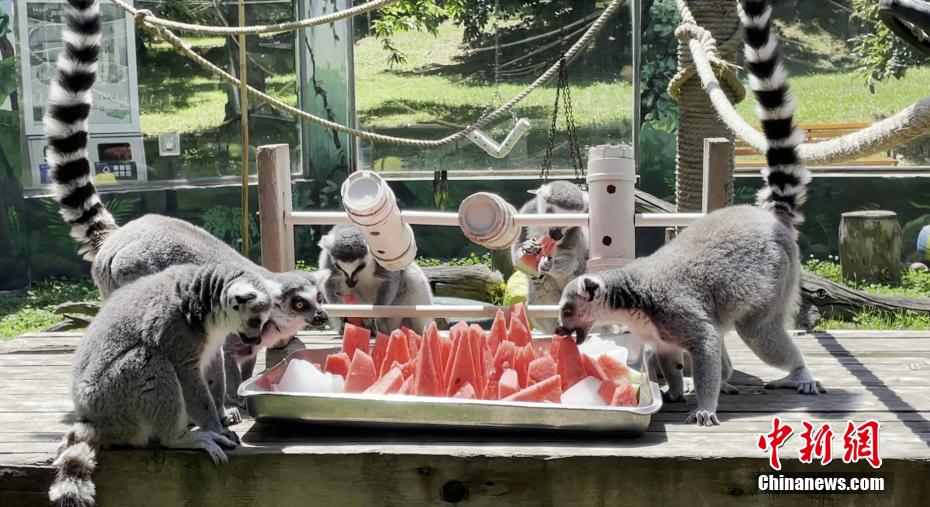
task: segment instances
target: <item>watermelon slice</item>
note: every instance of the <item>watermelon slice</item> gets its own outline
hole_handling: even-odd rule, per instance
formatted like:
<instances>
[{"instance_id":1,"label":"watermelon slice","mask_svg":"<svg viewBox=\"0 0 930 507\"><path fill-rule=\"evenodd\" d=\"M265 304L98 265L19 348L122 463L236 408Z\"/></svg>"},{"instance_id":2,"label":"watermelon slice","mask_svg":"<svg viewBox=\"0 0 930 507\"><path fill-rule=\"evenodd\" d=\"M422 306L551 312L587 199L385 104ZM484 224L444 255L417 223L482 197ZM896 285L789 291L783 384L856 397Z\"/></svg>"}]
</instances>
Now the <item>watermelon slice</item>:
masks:
<instances>
[{"instance_id":1,"label":"watermelon slice","mask_svg":"<svg viewBox=\"0 0 930 507\"><path fill-rule=\"evenodd\" d=\"M367 394L379 394L381 395L398 393L404 382L403 372L398 368L391 368L387 373L371 386L363 392Z\"/></svg>"},{"instance_id":2,"label":"watermelon slice","mask_svg":"<svg viewBox=\"0 0 930 507\"><path fill-rule=\"evenodd\" d=\"M489 366L485 358L484 348L486 341L485 331L478 324L472 324L469 328L469 339L474 361L475 371L475 379L478 382L472 385L484 386L485 384Z\"/></svg>"},{"instance_id":3,"label":"watermelon slice","mask_svg":"<svg viewBox=\"0 0 930 507\"><path fill-rule=\"evenodd\" d=\"M371 337L371 331L363 327L356 326L352 324L346 323L344 329L342 351L346 353L350 359L354 359L354 351L361 350L368 354Z\"/></svg>"},{"instance_id":4,"label":"watermelon slice","mask_svg":"<svg viewBox=\"0 0 930 507\"><path fill-rule=\"evenodd\" d=\"M398 394L407 395L413 395L413 388L415 380L415 376L409 376L403 383L400 389L399 388Z\"/></svg>"},{"instance_id":5,"label":"watermelon slice","mask_svg":"<svg viewBox=\"0 0 930 507\"><path fill-rule=\"evenodd\" d=\"M466 383L456 392L453 398L472 399L476 399L476 394L474 389L470 383Z\"/></svg>"},{"instance_id":6,"label":"watermelon slice","mask_svg":"<svg viewBox=\"0 0 930 507\"><path fill-rule=\"evenodd\" d=\"M418 358L414 358L403 364L401 364L395 361L391 366L391 368L398 368L401 370L404 377L406 379L414 375L416 371L417 364Z\"/></svg>"},{"instance_id":7,"label":"watermelon slice","mask_svg":"<svg viewBox=\"0 0 930 507\"><path fill-rule=\"evenodd\" d=\"M441 396L444 394L442 378L437 371L435 362L437 357L433 352L433 348L439 349L438 336L434 334L431 340L428 334L428 339L423 342L423 346L417 358L415 377L413 389L414 394L421 396Z\"/></svg>"},{"instance_id":8,"label":"watermelon slice","mask_svg":"<svg viewBox=\"0 0 930 507\"><path fill-rule=\"evenodd\" d=\"M411 358L407 339L401 330L396 330L390 335L384 361L379 370L380 376L385 375L395 361L401 364L407 363Z\"/></svg>"},{"instance_id":9,"label":"watermelon slice","mask_svg":"<svg viewBox=\"0 0 930 507\"><path fill-rule=\"evenodd\" d=\"M527 315L526 308L521 302L513 306L509 329L510 339L520 346L524 345L531 340L530 330L532 329ZM514 328L519 323L523 327Z\"/></svg>"},{"instance_id":10,"label":"watermelon slice","mask_svg":"<svg viewBox=\"0 0 930 507\"><path fill-rule=\"evenodd\" d=\"M438 377L444 385L444 367L445 363L443 357L443 342L440 336L438 328L435 322L431 321L424 331L423 339L424 347L426 342L430 341L429 347L433 357L433 362L435 366ZM451 346L451 341L449 345Z\"/></svg>"},{"instance_id":11,"label":"watermelon slice","mask_svg":"<svg viewBox=\"0 0 930 507\"><path fill-rule=\"evenodd\" d=\"M529 386L553 376L558 375L558 371L556 363L549 354L546 354L530 362L527 371L527 385Z\"/></svg>"},{"instance_id":12,"label":"watermelon slice","mask_svg":"<svg viewBox=\"0 0 930 507\"><path fill-rule=\"evenodd\" d=\"M527 344L521 347L517 347L513 367L517 372L519 380L519 384L522 388L527 386L527 374L529 365L535 358L534 350L531 344Z\"/></svg>"},{"instance_id":13,"label":"watermelon slice","mask_svg":"<svg viewBox=\"0 0 930 507\"><path fill-rule=\"evenodd\" d=\"M503 373L506 369L511 368L514 363L515 350L516 350L514 343L510 341L501 341L496 352L492 359L492 366L489 370L484 392L483 399L495 400L499 398L498 393L498 383Z\"/></svg>"},{"instance_id":14,"label":"watermelon slice","mask_svg":"<svg viewBox=\"0 0 930 507\"><path fill-rule=\"evenodd\" d=\"M350 393L359 393L364 391L376 382L378 376L375 370L374 363L371 357L365 352L360 350L356 350L351 362L345 384L345 392Z\"/></svg>"},{"instance_id":15,"label":"watermelon slice","mask_svg":"<svg viewBox=\"0 0 930 507\"><path fill-rule=\"evenodd\" d=\"M546 379L522 390L503 398L504 401L516 401L545 402L560 403L562 391L561 386L562 382L561 377L557 375Z\"/></svg>"},{"instance_id":16,"label":"watermelon slice","mask_svg":"<svg viewBox=\"0 0 930 507\"><path fill-rule=\"evenodd\" d=\"M421 345L422 337L412 330L406 327L401 327L401 330L407 338L408 342L408 348L412 357L416 356Z\"/></svg>"},{"instance_id":17,"label":"watermelon slice","mask_svg":"<svg viewBox=\"0 0 930 507\"><path fill-rule=\"evenodd\" d=\"M560 345L563 340L570 340L573 338L559 335L554 335L551 340L549 348L549 352L551 356L557 360L559 356L559 349Z\"/></svg>"},{"instance_id":18,"label":"watermelon slice","mask_svg":"<svg viewBox=\"0 0 930 507\"><path fill-rule=\"evenodd\" d=\"M356 294L347 294L342 296L342 304L359 304L360 300L359 296ZM364 319L360 317L349 317L344 320L350 324L361 327L364 327Z\"/></svg>"},{"instance_id":19,"label":"watermelon slice","mask_svg":"<svg viewBox=\"0 0 930 507\"><path fill-rule=\"evenodd\" d=\"M507 326L504 313L502 310L498 310L489 332L488 339L488 345L493 355L496 352L501 342L507 339Z\"/></svg>"},{"instance_id":20,"label":"watermelon slice","mask_svg":"<svg viewBox=\"0 0 930 507\"><path fill-rule=\"evenodd\" d=\"M587 354L582 353L582 362L587 376L594 377L602 381L610 379L608 376L597 361Z\"/></svg>"},{"instance_id":21,"label":"watermelon slice","mask_svg":"<svg viewBox=\"0 0 930 507\"><path fill-rule=\"evenodd\" d=\"M459 390L467 381L474 385L481 385L478 381L476 360L472 350L471 341L466 334L459 339L459 343L452 362L453 364L449 374L449 380L446 386L447 395L451 396Z\"/></svg>"},{"instance_id":22,"label":"watermelon slice","mask_svg":"<svg viewBox=\"0 0 930 507\"><path fill-rule=\"evenodd\" d=\"M453 341L449 336L445 335L439 335L440 345L440 363L444 366L442 367L444 381L446 376L446 368L448 364L449 359L452 353L453 345Z\"/></svg>"},{"instance_id":23,"label":"watermelon slice","mask_svg":"<svg viewBox=\"0 0 930 507\"><path fill-rule=\"evenodd\" d=\"M444 373L444 382L447 387L449 385L452 372L453 363L457 355L463 339L467 339L468 333L468 325L465 321L460 321L451 327L449 333L452 344L451 350L443 369Z\"/></svg>"},{"instance_id":24,"label":"watermelon slice","mask_svg":"<svg viewBox=\"0 0 930 507\"><path fill-rule=\"evenodd\" d=\"M504 370L498 383L498 399L503 399L513 394L517 393L520 389L517 373L515 370L509 368Z\"/></svg>"},{"instance_id":25,"label":"watermelon slice","mask_svg":"<svg viewBox=\"0 0 930 507\"><path fill-rule=\"evenodd\" d=\"M548 234L544 234L538 240L542 248L542 255L549 257L551 257L555 251L557 244L556 240L552 239Z\"/></svg>"},{"instance_id":26,"label":"watermelon slice","mask_svg":"<svg viewBox=\"0 0 930 507\"><path fill-rule=\"evenodd\" d=\"M336 354L330 354L326 357L325 364L323 371L329 373L341 375L344 379L347 377L350 366L350 360L348 354L341 352Z\"/></svg>"},{"instance_id":27,"label":"watermelon slice","mask_svg":"<svg viewBox=\"0 0 930 507\"><path fill-rule=\"evenodd\" d=\"M598 391L598 394L605 404L612 406L625 406L634 407L638 406L638 399L634 387L628 382L624 380L607 380L602 382L601 386Z\"/></svg>"},{"instance_id":28,"label":"watermelon slice","mask_svg":"<svg viewBox=\"0 0 930 507\"><path fill-rule=\"evenodd\" d=\"M375 344L371 355L376 367L380 373L386 356L389 340L389 336L382 333L378 332L376 336Z\"/></svg>"},{"instance_id":29,"label":"watermelon slice","mask_svg":"<svg viewBox=\"0 0 930 507\"><path fill-rule=\"evenodd\" d=\"M597 363L609 379L617 380L626 377L631 372L630 368L623 364L617 359L606 354L603 354L597 358Z\"/></svg>"},{"instance_id":30,"label":"watermelon slice","mask_svg":"<svg viewBox=\"0 0 930 507\"><path fill-rule=\"evenodd\" d=\"M558 350L557 362L559 374L562 380L562 389L566 390L587 376L581 354L574 340L570 339L561 340Z\"/></svg>"}]
</instances>

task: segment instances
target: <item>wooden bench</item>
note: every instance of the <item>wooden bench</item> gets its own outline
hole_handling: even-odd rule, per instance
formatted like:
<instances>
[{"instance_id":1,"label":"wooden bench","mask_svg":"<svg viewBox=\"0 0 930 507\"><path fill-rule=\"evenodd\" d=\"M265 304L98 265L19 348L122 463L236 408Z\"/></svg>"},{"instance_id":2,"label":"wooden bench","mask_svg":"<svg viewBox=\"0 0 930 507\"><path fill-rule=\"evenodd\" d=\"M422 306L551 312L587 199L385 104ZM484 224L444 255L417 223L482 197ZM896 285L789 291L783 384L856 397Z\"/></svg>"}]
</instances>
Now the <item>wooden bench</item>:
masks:
<instances>
[{"instance_id":1,"label":"wooden bench","mask_svg":"<svg viewBox=\"0 0 930 507\"><path fill-rule=\"evenodd\" d=\"M806 142L814 143L840 137L867 127L871 124L867 122L851 122L847 123L815 124L802 124L798 126L806 132L807 137ZM738 137L735 142L735 148L736 166L755 169L766 164L764 157L753 147ZM897 160L890 151L883 156L877 154L839 163L827 165L862 166L897 166Z\"/></svg>"},{"instance_id":2,"label":"wooden bench","mask_svg":"<svg viewBox=\"0 0 930 507\"><path fill-rule=\"evenodd\" d=\"M790 507L806 504L858 506L926 504L930 485L930 331L839 331L793 338L813 371L831 392L820 396L805 396L786 389L766 390L761 383L785 374L762 363L734 334L725 338L736 371L731 383L740 389L740 395L721 395L718 411L722 425L705 428L684 424L685 415L696 406L693 394L686 403L667 403L641 438L624 439L615 435L544 434L511 432L401 430L246 422L235 427L245 445L233 452L229 464L215 467L204 452L112 449L99 453L100 467L94 475L99 505L163 506L168 505L228 506L235 505L382 505L387 506L462 505L715 505L723 507L759 504ZM0 343L0 505L7 507L46 505L46 492L55 470L50 465L60 439L74 418L70 396L72 353L81 336L77 333L40 333ZM774 415L796 430L780 451L785 472L834 472L886 478L885 492L868 494L809 493L773 494L757 490L757 474L771 472L766 454L755 447L760 434L771 432ZM881 469L873 470L867 463L843 464L843 433L847 419L859 424L869 419L880 421ZM826 466L798 462L804 420L820 425L829 422L834 432L832 462ZM304 333L287 348L330 347L340 342L326 333ZM263 352L257 365L274 364L287 350Z\"/></svg>"}]
</instances>

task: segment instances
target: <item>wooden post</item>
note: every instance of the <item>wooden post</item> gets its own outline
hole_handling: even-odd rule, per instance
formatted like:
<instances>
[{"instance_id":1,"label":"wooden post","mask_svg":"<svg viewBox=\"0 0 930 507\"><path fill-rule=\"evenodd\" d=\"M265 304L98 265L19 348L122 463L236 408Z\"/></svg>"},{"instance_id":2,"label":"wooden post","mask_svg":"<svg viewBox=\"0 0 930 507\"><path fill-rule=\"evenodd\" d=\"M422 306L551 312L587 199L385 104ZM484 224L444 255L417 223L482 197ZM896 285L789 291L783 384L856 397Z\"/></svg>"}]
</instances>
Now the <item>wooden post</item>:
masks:
<instances>
[{"instance_id":1,"label":"wooden post","mask_svg":"<svg viewBox=\"0 0 930 507\"><path fill-rule=\"evenodd\" d=\"M492 269L500 272L504 279L509 279L514 272L515 268L513 263L512 254L510 249L506 249L502 250L491 250L491 259Z\"/></svg>"},{"instance_id":2,"label":"wooden post","mask_svg":"<svg viewBox=\"0 0 930 507\"><path fill-rule=\"evenodd\" d=\"M729 170L731 160L730 149L731 142L724 138L705 138L703 146L703 187L702 210L705 214L726 207L732 203L732 181Z\"/></svg>"},{"instance_id":3,"label":"wooden post","mask_svg":"<svg viewBox=\"0 0 930 507\"><path fill-rule=\"evenodd\" d=\"M292 211L292 200L289 149L287 144L263 145L258 148L258 178L262 265L271 271L278 272L293 270L295 266L294 226L286 223L286 218Z\"/></svg>"},{"instance_id":4,"label":"wooden post","mask_svg":"<svg viewBox=\"0 0 930 507\"><path fill-rule=\"evenodd\" d=\"M841 219L839 235L839 249L842 274L845 279L868 283L877 282L896 284L900 281L902 266L901 258L902 244L902 231L894 211L876 211L843 212Z\"/></svg>"}]
</instances>

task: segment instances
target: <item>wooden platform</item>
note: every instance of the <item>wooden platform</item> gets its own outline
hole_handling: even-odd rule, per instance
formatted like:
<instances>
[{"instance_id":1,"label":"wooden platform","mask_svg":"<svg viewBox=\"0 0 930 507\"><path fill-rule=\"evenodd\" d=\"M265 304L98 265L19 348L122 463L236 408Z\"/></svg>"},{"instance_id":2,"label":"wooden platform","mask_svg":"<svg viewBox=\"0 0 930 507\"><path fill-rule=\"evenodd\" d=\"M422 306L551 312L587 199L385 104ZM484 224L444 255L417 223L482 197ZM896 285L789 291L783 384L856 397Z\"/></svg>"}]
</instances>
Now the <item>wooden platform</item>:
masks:
<instances>
[{"instance_id":1,"label":"wooden platform","mask_svg":"<svg viewBox=\"0 0 930 507\"><path fill-rule=\"evenodd\" d=\"M205 453L156 450L113 450L101 452L99 471L94 475L100 505L321 505L425 505L461 501L468 505L734 505L738 504L791 505L814 500L821 505L926 505L930 485L930 332L842 332L796 337L812 370L831 392L817 397L763 389L762 382L782 374L764 365L733 335L727 341L737 371L733 383L741 389L741 395L721 395L719 427L699 428L682 422L695 402L666 405L642 438L623 439L608 435L395 431L244 423L235 428L246 442L225 466L214 466ZM45 505L45 492L54 472L49 466L58 441L72 420L69 367L79 334L36 334L0 343L0 506ZM854 472L861 476L883 476L885 492L866 494L770 494L757 491L757 475L771 472L766 455L755 446L760 433L770 432L776 414L797 431L780 450L786 472ZM884 463L878 471L863 463L844 465L842 435L847 419L859 424L868 419L881 421L880 453ZM833 463L825 467L798 463L802 420L833 423ZM302 336L309 347L335 343L324 336Z\"/></svg>"}]
</instances>

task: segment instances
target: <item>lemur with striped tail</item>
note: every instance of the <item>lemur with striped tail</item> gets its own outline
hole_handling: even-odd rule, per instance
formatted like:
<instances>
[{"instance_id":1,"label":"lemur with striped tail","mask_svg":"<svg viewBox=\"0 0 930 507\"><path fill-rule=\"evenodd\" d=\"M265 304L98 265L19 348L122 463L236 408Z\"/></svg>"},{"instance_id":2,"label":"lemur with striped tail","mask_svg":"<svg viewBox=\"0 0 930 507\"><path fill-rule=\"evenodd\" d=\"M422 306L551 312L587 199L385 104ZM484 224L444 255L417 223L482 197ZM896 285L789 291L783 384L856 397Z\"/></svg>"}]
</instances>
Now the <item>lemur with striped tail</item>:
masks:
<instances>
[{"instance_id":1,"label":"lemur with striped tail","mask_svg":"<svg viewBox=\"0 0 930 507\"><path fill-rule=\"evenodd\" d=\"M708 426L719 423L716 412L720 390L734 391L727 383L732 372L724 347L723 333L734 328L747 346L763 361L790 373L766 386L792 388L809 395L826 392L821 383L814 378L785 328L799 297L799 255L796 226L802 219L800 211L811 176L796 152L804 134L792 122L796 104L788 89L785 71L779 60L776 40L772 32L772 8L767 0L743 0L742 20L745 27L745 52L751 87L758 99L758 111L768 143L763 188L759 191L757 206L743 205L721 209L693 223L682 234L649 257L638 259L623 268L579 277L565 288L560 303L559 332L574 335L582 343L594 323L625 323L639 338L656 345L658 350L688 350L692 359L697 408L688 415L686 421Z\"/></svg>"},{"instance_id":2,"label":"lemur with striped tail","mask_svg":"<svg viewBox=\"0 0 930 507\"><path fill-rule=\"evenodd\" d=\"M106 299L117 289L139 278L179 264L224 264L254 271L264 277L276 290L274 309L258 346L244 345L234 335L230 336L227 356L219 355L212 371L218 372L214 385L222 393L228 383L228 401L242 404L235 392L239 377L249 375L258 349L292 336L305 326L321 327L329 321L320 305L323 297L315 277L304 272L272 273L256 265L205 230L179 219L157 215L146 215L119 226L101 200L94 185L90 161L87 154L89 117L92 105L92 88L97 76L97 63L101 40L101 21L99 0L68 0L66 22L62 35L62 47L57 60L57 76L51 81L44 119L44 128L48 143L47 154L53 182L52 187L63 218L71 226L71 234L79 245L79 252L92 263L92 274L102 298ZM238 413L230 411L230 421L235 421Z\"/></svg>"}]
</instances>

